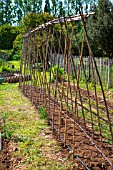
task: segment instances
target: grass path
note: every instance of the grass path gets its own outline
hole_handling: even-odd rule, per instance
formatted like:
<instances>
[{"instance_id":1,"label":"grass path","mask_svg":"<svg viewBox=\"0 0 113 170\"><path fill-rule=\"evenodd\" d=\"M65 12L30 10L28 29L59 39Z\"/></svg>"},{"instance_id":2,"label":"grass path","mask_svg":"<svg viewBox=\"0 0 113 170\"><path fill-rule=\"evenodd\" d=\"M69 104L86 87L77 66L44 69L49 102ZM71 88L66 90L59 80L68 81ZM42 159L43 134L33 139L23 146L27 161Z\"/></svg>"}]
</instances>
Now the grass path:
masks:
<instances>
[{"instance_id":1,"label":"grass path","mask_svg":"<svg viewBox=\"0 0 113 170\"><path fill-rule=\"evenodd\" d=\"M24 96L21 92L22 91L18 88L18 84L2 84L4 85L0 85L0 117L5 119L6 123L5 127L6 131L6 134L7 138L10 138L10 147L13 146L13 150L11 158L12 164L10 168L12 169L10 170L21 170L19 169L25 170L23 169L30 170L58 170L56 169L63 170L71 170L72 168L71 162L67 158L62 156L61 148L58 145L58 144L53 137L49 128L44 120L39 119L39 115L37 111L29 100L29 99Z\"/></svg>"}]
</instances>

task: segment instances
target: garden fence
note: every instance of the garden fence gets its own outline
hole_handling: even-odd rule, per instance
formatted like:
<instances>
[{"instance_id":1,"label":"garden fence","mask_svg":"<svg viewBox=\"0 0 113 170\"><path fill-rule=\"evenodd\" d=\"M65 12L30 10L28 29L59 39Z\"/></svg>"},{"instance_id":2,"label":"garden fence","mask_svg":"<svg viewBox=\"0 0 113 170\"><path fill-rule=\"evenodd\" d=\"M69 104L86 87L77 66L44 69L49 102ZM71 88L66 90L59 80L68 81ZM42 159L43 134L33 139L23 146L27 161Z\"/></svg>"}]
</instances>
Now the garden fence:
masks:
<instances>
[{"instance_id":1,"label":"garden fence","mask_svg":"<svg viewBox=\"0 0 113 170\"><path fill-rule=\"evenodd\" d=\"M112 58L104 57L95 57L95 59L98 69L102 82L103 86L107 87L106 88L106 89L109 88L113 88L113 60ZM83 56L83 62L86 72L88 82L89 81L94 81L92 80L91 69L91 65L90 56ZM54 64L57 65L57 55L59 55L59 65L62 69L63 68L64 58L65 57L61 54L52 54L53 56ZM79 56L73 56L74 61L76 69L76 73L79 69L79 67L80 61ZM81 66L80 75L80 80L83 81L84 79L84 75L82 67ZM97 84L99 84L98 77L95 73L95 79ZM73 65L71 65L70 72L70 73L72 72L74 68L73 69Z\"/></svg>"}]
</instances>

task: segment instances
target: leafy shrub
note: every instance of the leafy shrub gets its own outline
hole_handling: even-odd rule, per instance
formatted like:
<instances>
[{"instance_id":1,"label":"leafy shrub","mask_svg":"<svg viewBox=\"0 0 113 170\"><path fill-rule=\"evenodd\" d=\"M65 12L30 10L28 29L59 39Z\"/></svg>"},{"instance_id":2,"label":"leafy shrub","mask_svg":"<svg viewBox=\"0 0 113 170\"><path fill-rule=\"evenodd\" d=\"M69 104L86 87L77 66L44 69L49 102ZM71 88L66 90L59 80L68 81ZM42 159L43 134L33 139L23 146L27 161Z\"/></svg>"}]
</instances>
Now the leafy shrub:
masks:
<instances>
[{"instance_id":1,"label":"leafy shrub","mask_svg":"<svg viewBox=\"0 0 113 170\"><path fill-rule=\"evenodd\" d=\"M17 35L17 36L14 42L13 43L13 49L14 51L13 60L19 60L21 58L22 52L22 34L21 34Z\"/></svg>"},{"instance_id":2,"label":"leafy shrub","mask_svg":"<svg viewBox=\"0 0 113 170\"><path fill-rule=\"evenodd\" d=\"M11 68L5 65L6 66L3 66L1 70L3 71L1 72L10 72L11 70Z\"/></svg>"},{"instance_id":3,"label":"leafy shrub","mask_svg":"<svg viewBox=\"0 0 113 170\"><path fill-rule=\"evenodd\" d=\"M18 34L19 33L18 28L17 26L11 26L7 24L3 24L5 25L1 25L0 28L0 49L4 49L2 50L7 49L8 49L8 50L13 48L13 42Z\"/></svg>"},{"instance_id":4,"label":"leafy shrub","mask_svg":"<svg viewBox=\"0 0 113 170\"><path fill-rule=\"evenodd\" d=\"M52 68L53 80L53 82L56 78L59 82L60 81L65 77L65 73L64 68L60 68L58 65L54 65Z\"/></svg>"},{"instance_id":5,"label":"leafy shrub","mask_svg":"<svg viewBox=\"0 0 113 170\"><path fill-rule=\"evenodd\" d=\"M2 136L4 138L10 139L12 135L12 131L8 130L8 128L6 124L6 117L7 119L6 111L2 116L3 127L3 131Z\"/></svg>"},{"instance_id":6,"label":"leafy shrub","mask_svg":"<svg viewBox=\"0 0 113 170\"><path fill-rule=\"evenodd\" d=\"M11 60L14 52L12 48L11 50L0 50L0 58L4 61L6 61Z\"/></svg>"},{"instance_id":7,"label":"leafy shrub","mask_svg":"<svg viewBox=\"0 0 113 170\"><path fill-rule=\"evenodd\" d=\"M7 51L3 50L0 50L0 58L5 61L8 60L8 56Z\"/></svg>"},{"instance_id":8,"label":"leafy shrub","mask_svg":"<svg viewBox=\"0 0 113 170\"><path fill-rule=\"evenodd\" d=\"M24 32L28 32L28 31L33 29L34 28L35 28L40 25L54 19L54 17L50 15L50 14L45 12L44 14L42 13L38 13L38 14L31 12L29 13L21 20L20 25L22 29Z\"/></svg>"},{"instance_id":9,"label":"leafy shrub","mask_svg":"<svg viewBox=\"0 0 113 170\"><path fill-rule=\"evenodd\" d=\"M21 58L20 54L16 54L14 55L13 56L13 60L20 60L20 56Z\"/></svg>"}]
</instances>

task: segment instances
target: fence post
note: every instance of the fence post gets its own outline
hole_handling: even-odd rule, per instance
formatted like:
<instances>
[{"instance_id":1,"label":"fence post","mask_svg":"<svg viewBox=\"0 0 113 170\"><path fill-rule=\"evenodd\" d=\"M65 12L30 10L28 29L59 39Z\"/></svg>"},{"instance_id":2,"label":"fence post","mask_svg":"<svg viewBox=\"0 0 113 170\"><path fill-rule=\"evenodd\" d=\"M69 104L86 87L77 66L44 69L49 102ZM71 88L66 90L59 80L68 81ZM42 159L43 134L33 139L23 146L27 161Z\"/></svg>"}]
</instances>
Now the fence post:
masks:
<instances>
[{"instance_id":1,"label":"fence post","mask_svg":"<svg viewBox=\"0 0 113 170\"><path fill-rule=\"evenodd\" d=\"M107 87L110 88L112 87L112 59L110 58L108 58L108 76Z\"/></svg>"}]
</instances>

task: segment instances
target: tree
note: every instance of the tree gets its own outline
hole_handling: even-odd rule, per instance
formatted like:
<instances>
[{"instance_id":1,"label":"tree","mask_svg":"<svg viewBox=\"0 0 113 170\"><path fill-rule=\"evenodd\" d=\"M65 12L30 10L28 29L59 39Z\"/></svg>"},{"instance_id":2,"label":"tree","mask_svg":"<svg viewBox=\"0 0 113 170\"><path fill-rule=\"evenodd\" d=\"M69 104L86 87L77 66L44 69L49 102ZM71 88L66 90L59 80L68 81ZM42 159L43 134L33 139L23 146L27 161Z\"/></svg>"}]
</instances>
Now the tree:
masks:
<instances>
[{"instance_id":1,"label":"tree","mask_svg":"<svg viewBox=\"0 0 113 170\"><path fill-rule=\"evenodd\" d=\"M63 8L63 4L62 1L59 1L58 7L59 11L58 12L58 16L61 17L65 15L65 12Z\"/></svg>"},{"instance_id":2,"label":"tree","mask_svg":"<svg viewBox=\"0 0 113 170\"><path fill-rule=\"evenodd\" d=\"M12 23L13 16L12 13L13 8L12 7L12 1L10 0L1 0L0 3L0 22L1 24L5 24L6 23L11 25Z\"/></svg>"},{"instance_id":3,"label":"tree","mask_svg":"<svg viewBox=\"0 0 113 170\"><path fill-rule=\"evenodd\" d=\"M22 54L22 34L19 34L19 36L18 34L13 42L13 59L15 60L19 60Z\"/></svg>"},{"instance_id":4,"label":"tree","mask_svg":"<svg viewBox=\"0 0 113 170\"><path fill-rule=\"evenodd\" d=\"M90 0L90 9L89 10L94 12L95 11L97 6L98 6L98 0Z\"/></svg>"},{"instance_id":5,"label":"tree","mask_svg":"<svg viewBox=\"0 0 113 170\"><path fill-rule=\"evenodd\" d=\"M37 7L37 13L42 13L42 0L38 0Z\"/></svg>"},{"instance_id":6,"label":"tree","mask_svg":"<svg viewBox=\"0 0 113 170\"><path fill-rule=\"evenodd\" d=\"M21 32L27 32L39 26L40 25L45 23L51 20L53 20L54 17L50 15L48 14L50 13L43 13L45 14L40 13L36 14L32 12L28 13L22 20L21 19L20 26L23 31Z\"/></svg>"},{"instance_id":7,"label":"tree","mask_svg":"<svg viewBox=\"0 0 113 170\"><path fill-rule=\"evenodd\" d=\"M45 3L44 12L46 12L50 13L50 4L49 0L45 0Z\"/></svg>"},{"instance_id":8,"label":"tree","mask_svg":"<svg viewBox=\"0 0 113 170\"><path fill-rule=\"evenodd\" d=\"M1 26L4 22L3 15L4 17L4 12L3 7L4 3L3 0L1 0L0 3L0 24Z\"/></svg>"},{"instance_id":9,"label":"tree","mask_svg":"<svg viewBox=\"0 0 113 170\"><path fill-rule=\"evenodd\" d=\"M52 0L52 8L51 6L52 13L55 17L57 14L58 5L56 4L58 4L58 0Z\"/></svg>"},{"instance_id":10,"label":"tree","mask_svg":"<svg viewBox=\"0 0 113 170\"><path fill-rule=\"evenodd\" d=\"M96 10L96 15L90 19L89 24L89 35L91 39L92 44L95 43L96 45L96 47L100 48L103 52L103 54L107 55L109 57L113 57L113 6L111 2L107 0L99 0L97 9Z\"/></svg>"},{"instance_id":11,"label":"tree","mask_svg":"<svg viewBox=\"0 0 113 170\"><path fill-rule=\"evenodd\" d=\"M21 18L24 17L29 13L32 12L37 14L38 13L42 12L42 0L14 0L14 8L13 6L14 12L13 11L14 15L15 21L16 22L18 26L19 22L23 19Z\"/></svg>"},{"instance_id":12,"label":"tree","mask_svg":"<svg viewBox=\"0 0 113 170\"><path fill-rule=\"evenodd\" d=\"M66 15L69 15L70 13L70 0L64 0L65 9L66 11Z\"/></svg>"},{"instance_id":13,"label":"tree","mask_svg":"<svg viewBox=\"0 0 113 170\"><path fill-rule=\"evenodd\" d=\"M17 27L11 26L7 24L3 24L5 25L0 26L0 49L4 49L2 50L7 49L8 49L8 50L13 48L13 42L18 34L19 32Z\"/></svg>"}]
</instances>

